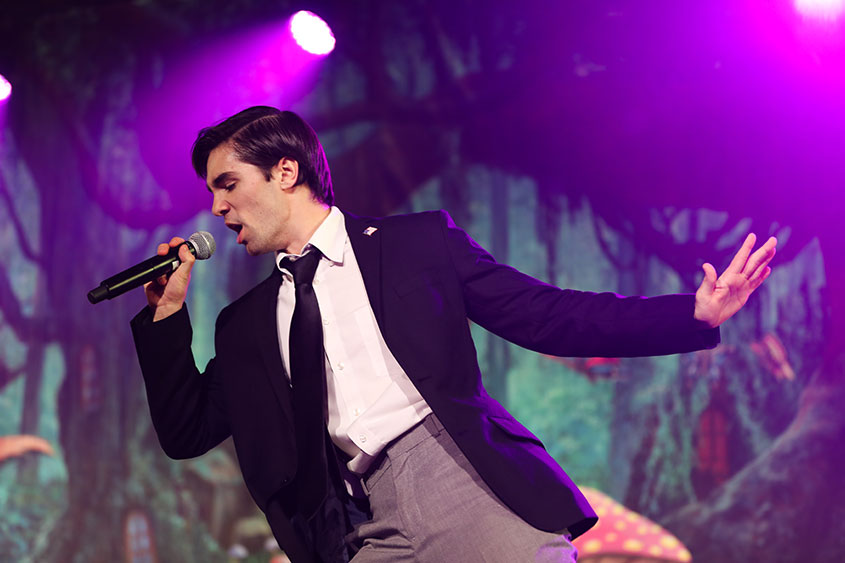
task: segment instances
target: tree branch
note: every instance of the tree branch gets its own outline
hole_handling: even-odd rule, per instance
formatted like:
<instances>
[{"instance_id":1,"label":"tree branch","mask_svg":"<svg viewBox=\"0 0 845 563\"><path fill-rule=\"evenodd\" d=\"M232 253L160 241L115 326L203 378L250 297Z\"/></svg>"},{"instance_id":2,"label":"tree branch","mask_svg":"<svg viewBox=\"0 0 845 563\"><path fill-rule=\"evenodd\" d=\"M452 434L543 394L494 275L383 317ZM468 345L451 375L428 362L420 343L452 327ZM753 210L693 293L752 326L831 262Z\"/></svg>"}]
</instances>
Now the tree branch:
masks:
<instances>
[{"instance_id":1,"label":"tree branch","mask_svg":"<svg viewBox=\"0 0 845 563\"><path fill-rule=\"evenodd\" d=\"M46 325L24 315L21 309L19 301L12 288L4 265L0 262L0 309L6 322L10 325L19 339L23 341L27 341L29 335L37 334L38 338L48 341L52 339L53 335L53 329L51 325ZM50 334L43 334L46 332Z\"/></svg>"},{"instance_id":2,"label":"tree branch","mask_svg":"<svg viewBox=\"0 0 845 563\"><path fill-rule=\"evenodd\" d=\"M616 270L620 272L630 267L630 264L623 264L621 257L615 254L611 249L609 244L599 223L605 221L600 215L596 214L592 223L595 237L604 255Z\"/></svg>"},{"instance_id":3,"label":"tree branch","mask_svg":"<svg viewBox=\"0 0 845 563\"><path fill-rule=\"evenodd\" d=\"M8 210L9 217L19 241L21 251L25 257L44 268L43 258L36 253L29 243L25 233L25 230L16 210L11 195L8 190L4 178L0 174L0 194Z\"/></svg>"},{"instance_id":4,"label":"tree branch","mask_svg":"<svg viewBox=\"0 0 845 563\"><path fill-rule=\"evenodd\" d=\"M9 370L6 365L0 364L0 392L9 384L17 378L23 373L23 369Z\"/></svg>"}]
</instances>

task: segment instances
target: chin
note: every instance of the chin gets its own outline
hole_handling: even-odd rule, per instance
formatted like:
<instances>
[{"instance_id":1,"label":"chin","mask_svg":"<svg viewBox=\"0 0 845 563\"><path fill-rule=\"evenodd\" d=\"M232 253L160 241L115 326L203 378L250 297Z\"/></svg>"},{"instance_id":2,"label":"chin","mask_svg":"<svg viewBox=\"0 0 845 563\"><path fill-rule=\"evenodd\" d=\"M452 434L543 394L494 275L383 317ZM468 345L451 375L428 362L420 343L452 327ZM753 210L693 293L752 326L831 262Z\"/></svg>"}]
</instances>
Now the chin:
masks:
<instances>
[{"instance_id":1,"label":"chin","mask_svg":"<svg viewBox=\"0 0 845 563\"><path fill-rule=\"evenodd\" d=\"M245 247L247 252L250 256L258 256L267 253L268 249L263 248L254 244L250 245L249 243L245 243Z\"/></svg>"}]
</instances>

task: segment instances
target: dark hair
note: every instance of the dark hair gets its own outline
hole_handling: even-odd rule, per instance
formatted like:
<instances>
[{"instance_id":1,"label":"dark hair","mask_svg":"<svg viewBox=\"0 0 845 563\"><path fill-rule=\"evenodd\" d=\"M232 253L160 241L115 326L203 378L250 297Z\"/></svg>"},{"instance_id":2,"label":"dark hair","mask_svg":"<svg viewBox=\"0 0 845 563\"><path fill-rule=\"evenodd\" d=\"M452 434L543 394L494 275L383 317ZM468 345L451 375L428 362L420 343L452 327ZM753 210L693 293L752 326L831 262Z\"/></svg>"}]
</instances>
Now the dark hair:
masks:
<instances>
[{"instance_id":1,"label":"dark hair","mask_svg":"<svg viewBox=\"0 0 845 563\"><path fill-rule=\"evenodd\" d=\"M329 167L324 151L314 130L297 114L266 106L255 106L246 109L213 126L201 129L192 149L192 164L199 177L206 179L208 157L215 148L224 143L231 141L236 155L243 162L257 166L263 171L266 179L270 180L272 168L284 157L297 161L299 169L296 185L306 183L317 200L327 205L332 205L334 198Z\"/></svg>"}]
</instances>

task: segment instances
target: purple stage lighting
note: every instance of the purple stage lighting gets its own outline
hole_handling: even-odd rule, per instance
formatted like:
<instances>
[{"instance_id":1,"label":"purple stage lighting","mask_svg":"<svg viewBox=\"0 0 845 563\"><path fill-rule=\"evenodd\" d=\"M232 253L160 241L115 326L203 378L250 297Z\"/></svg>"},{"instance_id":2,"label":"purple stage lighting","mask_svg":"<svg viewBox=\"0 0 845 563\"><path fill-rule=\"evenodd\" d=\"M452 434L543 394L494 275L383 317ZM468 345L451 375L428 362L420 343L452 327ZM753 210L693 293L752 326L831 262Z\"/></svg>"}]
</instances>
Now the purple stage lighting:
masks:
<instances>
[{"instance_id":1,"label":"purple stage lighting","mask_svg":"<svg viewBox=\"0 0 845 563\"><path fill-rule=\"evenodd\" d=\"M290 21L290 28L292 36L296 42L301 48L309 53L316 55L325 55L329 53L334 49L335 43L335 39L330 28L320 17L309 11L300 11L293 15Z\"/></svg>"},{"instance_id":2,"label":"purple stage lighting","mask_svg":"<svg viewBox=\"0 0 845 563\"><path fill-rule=\"evenodd\" d=\"M0 103L6 100L11 96L12 88L11 83L2 75L0 75Z\"/></svg>"},{"instance_id":3,"label":"purple stage lighting","mask_svg":"<svg viewBox=\"0 0 845 563\"><path fill-rule=\"evenodd\" d=\"M807 17L824 20L833 21L837 20L842 14L845 9L845 0L795 0L795 6L798 12Z\"/></svg>"}]
</instances>

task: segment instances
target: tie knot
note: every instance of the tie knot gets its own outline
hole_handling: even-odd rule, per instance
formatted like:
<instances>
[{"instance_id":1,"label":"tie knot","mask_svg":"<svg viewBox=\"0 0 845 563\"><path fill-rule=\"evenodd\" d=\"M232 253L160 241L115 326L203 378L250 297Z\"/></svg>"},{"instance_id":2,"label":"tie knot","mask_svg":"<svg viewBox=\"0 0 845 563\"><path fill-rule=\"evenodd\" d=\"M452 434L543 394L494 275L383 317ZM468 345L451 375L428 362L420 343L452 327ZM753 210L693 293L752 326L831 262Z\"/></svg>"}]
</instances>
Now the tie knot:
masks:
<instances>
[{"instance_id":1,"label":"tie knot","mask_svg":"<svg viewBox=\"0 0 845 563\"><path fill-rule=\"evenodd\" d=\"M288 256L282 259L281 266L290 271L296 285L305 284L310 284L313 280L321 255L320 251L312 247L312 249L304 255L295 260Z\"/></svg>"}]
</instances>

